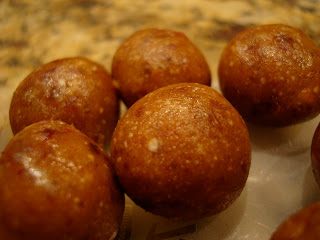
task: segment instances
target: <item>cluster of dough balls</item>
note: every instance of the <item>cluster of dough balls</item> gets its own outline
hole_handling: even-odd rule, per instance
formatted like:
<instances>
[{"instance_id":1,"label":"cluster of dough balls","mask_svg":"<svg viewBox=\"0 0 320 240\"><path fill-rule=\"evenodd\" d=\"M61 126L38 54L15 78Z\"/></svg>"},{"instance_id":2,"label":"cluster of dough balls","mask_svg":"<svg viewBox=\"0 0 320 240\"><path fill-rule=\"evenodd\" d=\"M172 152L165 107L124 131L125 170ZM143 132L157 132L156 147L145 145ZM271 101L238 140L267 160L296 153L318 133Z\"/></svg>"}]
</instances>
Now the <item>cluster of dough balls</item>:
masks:
<instances>
[{"instance_id":1,"label":"cluster of dough balls","mask_svg":"<svg viewBox=\"0 0 320 240\"><path fill-rule=\"evenodd\" d=\"M110 158L103 149L110 140L118 119L119 111L119 98L109 73L99 64L83 57L75 57L61 59L45 64L34 71L23 80L17 88L12 97L9 114L12 131L15 135L5 148L0 159L0 239L13 240L61 239L70 240L86 239L95 240L114 239L118 234L124 210L124 199L123 192L118 184Z\"/></svg>"},{"instance_id":2,"label":"cluster of dough balls","mask_svg":"<svg viewBox=\"0 0 320 240\"><path fill-rule=\"evenodd\" d=\"M210 69L202 53L184 34L169 30L149 29L138 31L125 40L115 53L112 64L112 76L99 64L82 57L61 59L44 65L25 78L14 93L10 108L10 121L14 136L5 149L0 160L0 238L13 240L32 239L113 239L118 231L124 209L124 200L122 190L138 205L152 213L172 219L185 220L200 218L221 212L232 204L240 195L247 181L251 160L250 138L244 120L264 125L283 126L297 123L315 117L320 112L320 51L317 44L300 31L284 24L251 27L241 32L225 47L220 60L218 72L222 95L210 87L211 81ZM306 237L317 234L314 225L320 221L310 214L319 210L318 203L292 217L278 229L271 239L284 239L282 233ZM320 130L316 130L312 148L312 161L316 178L320 182ZM120 97L129 109L124 116L118 121ZM101 147L111 140L111 160ZM309 218L311 222L302 228L299 219L300 215L302 220ZM289 231L294 227L296 232Z\"/></svg>"},{"instance_id":3,"label":"cluster of dough balls","mask_svg":"<svg viewBox=\"0 0 320 240\"><path fill-rule=\"evenodd\" d=\"M135 34L120 47L114 58L112 69L114 81L102 65L83 57L65 58L50 62L35 70L22 81L13 94L9 114L12 131L15 135L5 148L0 159L0 239L12 240L63 239L114 239L118 233L124 209L124 196L110 159L103 149L110 140L119 117L119 94L128 106L149 92L170 84L182 82L198 82L210 86L211 80L209 67L203 55L184 34L168 30L149 29ZM240 194L243 185L223 197L226 203L218 202L219 209L225 208ZM244 174L241 184L245 181L249 167L245 161L242 167ZM134 86L140 88L127 98L125 92ZM141 75L146 84L137 84ZM128 51L127 46L135 51ZM129 56L124 55L123 48ZM128 77L131 82L125 83ZM231 161L229 166L234 167ZM225 176L220 176L222 181ZM133 56L135 62L131 61Z\"/></svg>"}]
</instances>

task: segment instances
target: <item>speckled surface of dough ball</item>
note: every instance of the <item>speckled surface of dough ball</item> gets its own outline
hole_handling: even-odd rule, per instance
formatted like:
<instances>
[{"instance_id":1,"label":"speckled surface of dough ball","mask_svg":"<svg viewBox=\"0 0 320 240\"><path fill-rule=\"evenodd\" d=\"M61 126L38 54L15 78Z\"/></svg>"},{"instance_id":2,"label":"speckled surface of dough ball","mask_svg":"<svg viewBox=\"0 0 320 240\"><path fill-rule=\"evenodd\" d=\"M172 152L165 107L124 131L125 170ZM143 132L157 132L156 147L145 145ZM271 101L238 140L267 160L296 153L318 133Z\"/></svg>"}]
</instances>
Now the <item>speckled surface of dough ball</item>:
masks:
<instances>
[{"instance_id":1,"label":"speckled surface of dough ball","mask_svg":"<svg viewBox=\"0 0 320 240\"><path fill-rule=\"evenodd\" d=\"M311 161L314 175L317 183L320 188L320 125L319 123L314 133L311 146Z\"/></svg>"},{"instance_id":2,"label":"speckled surface of dough ball","mask_svg":"<svg viewBox=\"0 0 320 240\"><path fill-rule=\"evenodd\" d=\"M162 87L172 84L187 82L193 82L207 85L211 85L211 76L209 67L203 55L200 51L183 33L170 30L156 29L145 29L134 33L120 46L114 56L112 64L112 77L118 84L119 91L126 105L129 107L136 101L148 93Z\"/></svg>"},{"instance_id":3,"label":"speckled surface of dough ball","mask_svg":"<svg viewBox=\"0 0 320 240\"><path fill-rule=\"evenodd\" d=\"M220 61L218 71L221 89L224 95L233 105L239 112L245 120L263 125L282 126L293 124L307 120L316 116L320 110L320 48L314 41L299 30L283 24L274 24L272 25L264 25L251 27L241 32L233 38L223 51Z\"/></svg>"},{"instance_id":4,"label":"speckled surface of dough ball","mask_svg":"<svg viewBox=\"0 0 320 240\"><path fill-rule=\"evenodd\" d=\"M285 220L278 228L273 234L270 240L315 240L320 239L320 202L318 202L313 204L302 209Z\"/></svg>"},{"instance_id":5,"label":"speckled surface of dough ball","mask_svg":"<svg viewBox=\"0 0 320 240\"><path fill-rule=\"evenodd\" d=\"M27 127L12 138L0 157L0 239L7 240L81 240L85 239L92 240L98 240L113 239L116 235L121 222L124 209L124 196L120 190L108 155L91 139L70 125L59 121L41 121Z\"/></svg>"},{"instance_id":6,"label":"speckled surface of dough ball","mask_svg":"<svg viewBox=\"0 0 320 240\"><path fill-rule=\"evenodd\" d=\"M109 74L102 66L88 59L81 57L74 57L57 60L43 65L38 69L34 71L23 80L15 91L11 102L10 111L10 120L12 131L15 134L30 124L43 120L60 120L73 125L78 129L87 135L99 144L103 146L110 140L119 116L119 100Z\"/></svg>"},{"instance_id":7,"label":"speckled surface of dough ball","mask_svg":"<svg viewBox=\"0 0 320 240\"><path fill-rule=\"evenodd\" d=\"M147 95L136 102L119 121L114 133L111 144L111 156L120 182L126 193L134 202L149 212L173 219L194 219L217 213L228 207L240 194L246 182L250 167L251 155L249 135L245 124L240 115L223 96L210 87L194 83L183 83L163 87Z\"/></svg>"}]
</instances>

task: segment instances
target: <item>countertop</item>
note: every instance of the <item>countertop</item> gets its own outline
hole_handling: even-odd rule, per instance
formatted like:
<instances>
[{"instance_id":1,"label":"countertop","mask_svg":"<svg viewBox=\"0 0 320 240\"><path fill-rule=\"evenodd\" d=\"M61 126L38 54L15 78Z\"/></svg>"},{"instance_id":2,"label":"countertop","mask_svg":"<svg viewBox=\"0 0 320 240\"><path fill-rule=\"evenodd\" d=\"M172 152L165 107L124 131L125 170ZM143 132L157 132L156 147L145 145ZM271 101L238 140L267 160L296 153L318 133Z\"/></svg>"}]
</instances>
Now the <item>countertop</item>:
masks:
<instances>
[{"instance_id":1,"label":"countertop","mask_svg":"<svg viewBox=\"0 0 320 240\"><path fill-rule=\"evenodd\" d=\"M230 40L240 31L252 25L278 23L284 23L300 29L320 44L320 0L314 0L211 0L185 0L181 1L163 0L156 1L144 0L67 0L1 0L0 5L0 27L1 31L0 40L0 152L12 136L9 121L8 112L12 94L17 86L31 71L45 63L60 58L75 56L85 56L101 64L110 72L112 59L117 47L130 35L137 30L150 27L170 29L183 32L198 46L205 56L209 64L212 75L212 87L219 90L217 75L217 67L220 55L226 43ZM250 190L253 185L260 168L254 164L246 197L250 200ZM268 215L268 220L259 224L267 226L266 235L270 234L279 222L274 223L273 218ZM252 141L257 140L256 146L267 142L258 140L255 133L251 133ZM221 235L221 239L248 239L238 238L234 235ZM317 194L313 195L308 192L308 198L302 206L316 198ZM284 138L279 137L275 143L271 144L277 155L276 144ZM293 211L302 205L294 204L288 206ZM249 239L262 239L257 235L249 235ZM311 135L317 120L309 127ZM285 141L291 141L288 137L287 133ZM259 133L267 133L260 129ZM274 134L279 135L279 129ZM316 189L312 179L313 189ZM310 171L309 164L306 168ZM258 151L255 146L254 151Z\"/></svg>"}]
</instances>

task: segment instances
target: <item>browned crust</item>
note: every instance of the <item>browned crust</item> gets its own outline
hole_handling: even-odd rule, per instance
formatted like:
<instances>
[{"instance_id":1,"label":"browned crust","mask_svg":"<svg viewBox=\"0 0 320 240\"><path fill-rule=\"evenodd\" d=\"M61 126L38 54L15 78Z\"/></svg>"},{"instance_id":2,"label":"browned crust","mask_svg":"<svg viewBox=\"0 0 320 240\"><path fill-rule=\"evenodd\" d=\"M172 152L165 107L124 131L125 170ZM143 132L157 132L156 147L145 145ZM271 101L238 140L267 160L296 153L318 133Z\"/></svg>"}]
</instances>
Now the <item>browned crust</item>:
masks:
<instances>
[{"instance_id":1,"label":"browned crust","mask_svg":"<svg viewBox=\"0 0 320 240\"><path fill-rule=\"evenodd\" d=\"M119 91L123 99L127 106L131 106L136 101L148 93L158 88L172 84L184 82L193 82L211 86L211 76L209 67L202 53L183 33L170 30L158 29L145 29L134 33L118 48L114 56L112 64L112 76L119 86Z\"/></svg>"},{"instance_id":2,"label":"browned crust","mask_svg":"<svg viewBox=\"0 0 320 240\"><path fill-rule=\"evenodd\" d=\"M117 232L120 225L124 208L124 198L122 193L119 189L109 157L95 142L72 126L59 121L41 121L27 127L16 135L9 143L3 152L0 161L0 239L18 240L23 239L27 240L86 239L109 239Z\"/></svg>"},{"instance_id":3,"label":"browned crust","mask_svg":"<svg viewBox=\"0 0 320 240\"><path fill-rule=\"evenodd\" d=\"M197 218L216 213L221 211L230 205L240 194L246 182L250 165L250 142L246 125L238 113L224 97L210 87L193 83L184 83L165 87L148 94L133 105L119 122L114 133L111 145L111 156L121 183L127 194L139 205L150 212L170 218L185 219Z\"/></svg>"},{"instance_id":4,"label":"browned crust","mask_svg":"<svg viewBox=\"0 0 320 240\"><path fill-rule=\"evenodd\" d=\"M31 124L43 120L60 120L73 125L101 145L105 145L110 139L118 119L119 111L119 105L118 98L109 73L100 65L88 59L81 57L60 59L46 64L34 71L23 80L15 91L11 102L10 111L10 121L13 132L15 134Z\"/></svg>"},{"instance_id":5,"label":"browned crust","mask_svg":"<svg viewBox=\"0 0 320 240\"><path fill-rule=\"evenodd\" d=\"M224 95L234 106L246 120L256 123L266 125L283 126L292 124L307 120L317 115L320 110L320 49L315 42L299 30L283 24L274 24L251 27L241 32L227 45L222 54L220 61L218 70L221 89Z\"/></svg>"}]
</instances>

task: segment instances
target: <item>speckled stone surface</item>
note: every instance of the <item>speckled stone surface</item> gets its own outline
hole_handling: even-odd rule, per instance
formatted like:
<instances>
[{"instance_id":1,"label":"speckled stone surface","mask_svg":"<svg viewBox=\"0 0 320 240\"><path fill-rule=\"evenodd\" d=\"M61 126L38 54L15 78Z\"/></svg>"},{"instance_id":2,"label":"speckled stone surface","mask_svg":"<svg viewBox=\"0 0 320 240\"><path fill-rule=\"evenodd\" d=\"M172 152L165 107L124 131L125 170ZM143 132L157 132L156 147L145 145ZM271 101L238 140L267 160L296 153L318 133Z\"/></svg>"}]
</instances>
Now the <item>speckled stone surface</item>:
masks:
<instances>
[{"instance_id":1,"label":"speckled stone surface","mask_svg":"<svg viewBox=\"0 0 320 240\"><path fill-rule=\"evenodd\" d=\"M73 0L69 1L59 0L37 0L33 1L23 0L2 0L0 4L0 27L1 31L0 44L0 151L11 136L8 118L8 109L13 91L26 75L42 64L55 59L72 56L85 56L104 65L106 69L110 71L113 54L122 41L136 30L149 27L166 28L184 32L203 52L211 68L213 79L213 87L218 87L216 73L217 65L221 51L225 45L236 33L249 26L258 24L285 23L303 30L317 42L320 43L320 2L316 0L288 0L284 1L280 0L246 0L231 1L219 0L190 0L178 1L164 0L160 1L98 0Z\"/></svg>"}]
</instances>

